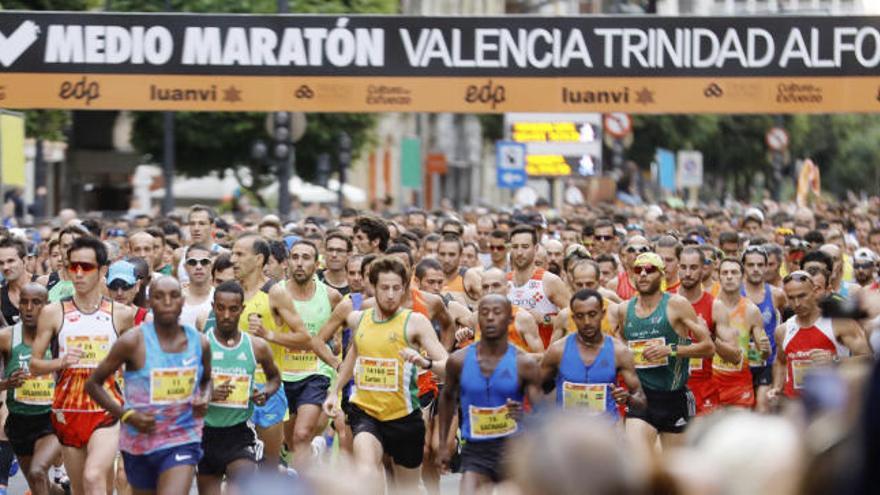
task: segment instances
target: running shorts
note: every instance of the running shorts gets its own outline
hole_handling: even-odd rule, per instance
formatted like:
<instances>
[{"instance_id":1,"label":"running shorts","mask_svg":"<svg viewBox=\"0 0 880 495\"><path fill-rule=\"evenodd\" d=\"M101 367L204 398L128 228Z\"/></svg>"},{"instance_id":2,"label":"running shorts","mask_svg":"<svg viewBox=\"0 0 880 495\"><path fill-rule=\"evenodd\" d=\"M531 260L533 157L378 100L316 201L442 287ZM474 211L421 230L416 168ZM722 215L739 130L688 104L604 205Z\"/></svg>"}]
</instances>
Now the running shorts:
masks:
<instances>
[{"instance_id":1,"label":"running shorts","mask_svg":"<svg viewBox=\"0 0 880 495\"><path fill-rule=\"evenodd\" d=\"M321 407L326 398L330 383L330 379L322 375L313 375L302 380L293 382L283 382L284 392L287 402L290 414L296 414L297 409L303 405L315 405Z\"/></svg>"},{"instance_id":2,"label":"running shorts","mask_svg":"<svg viewBox=\"0 0 880 495\"><path fill-rule=\"evenodd\" d=\"M47 413L34 415L16 414L10 412L7 418L4 426L4 430L11 444L13 451L17 457L29 456L33 456L35 443L42 437L55 434L55 431L52 425L51 413Z\"/></svg>"},{"instance_id":3,"label":"running shorts","mask_svg":"<svg viewBox=\"0 0 880 495\"><path fill-rule=\"evenodd\" d=\"M750 370L751 371L753 387L756 388L762 386L768 386L772 385L772 365L769 365L761 367L751 367Z\"/></svg>"},{"instance_id":4,"label":"running shorts","mask_svg":"<svg viewBox=\"0 0 880 495\"><path fill-rule=\"evenodd\" d=\"M197 466L202 456L201 443L189 443L155 451L147 454L135 455L123 451L124 468L128 482L135 490L155 491L161 474L170 469L182 465Z\"/></svg>"},{"instance_id":5,"label":"running shorts","mask_svg":"<svg viewBox=\"0 0 880 495\"><path fill-rule=\"evenodd\" d=\"M117 419L104 410L87 412L74 412L56 411L51 414L52 425L61 444L65 446L76 448L82 448L86 446L95 430L101 428L115 426Z\"/></svg>"},{"instance_id":6,"label":"running shorts","mask_svg":"<svg viewBox=\"0 0 880 495\"><path fill-rule=\"evenodd\" d=\"M729 385L719 390L719 401L721 406L729 406L751 408L755 406L755 398L754 389L751 383L744 383L737 385Z\"/></svg>"},{"instance_id":7,"label":"running shorts","mask_svg":"<svg viewBox=\"0 0 880 495\"><path fill-rule=\"evenodd\" d=\"M229 464L238 460L248 460L255 464L260 460L262 447L257 439L255 431L245 422L235 425L224 427L213 427L205 426L203 431L202 448L204 454L198 465L199 474L218 476L224 475Z\"/></svg>"},{"instance_id":8,"label":"running shorts","mask_svg":"<svg viewBox=\"0 0 880 495\"><path fill-rule=\"evenodd\" d=\"M692 378L688 381L688 387L691 391L694 397L696 415L699 416L710 414L719 406L719 388L717 383L710 378L705 379L701 378L696 379Z\"/></svg>"},{"instance_id":9,"label":"running shorts","mask_svg":"<svg viewBox=\"0 0 880 495\"><path fill-rule=\"evenodd\" d=\"M283 421L288 409L287 398L283 389L279 388L276 393L269 397L263 406L255 406L252 420L256 427L264 429L269 428Z\"/></svg>"},{"instance_id":10,"label":"running shorts","mask_svg":"<svg viewBox=\"0 0 880 495\"><path fill-rule=\"evenodd\" d=\"M421 410L416 410L405 417L389 421L381 421L374 418L354 404L349 403L348 422L353 430L353 437L364 433L373 435L381 444L385 454L391 456L396 464L409 469L418 468L422 463L423 459L426 429Z\"/></svg>"},{"instance_id":11,"label":"running shorts","mask_svg":"<svg viewBox=\"0 0 880 495\"><path fill-rule=\"evenodd\" d=\"M695 413L694 396L686 387L680 390L668 391L659 391L644 389L647 400L647 409L640 411L629 409L627 419L639 419L648 423L661 433L682 433Z\"/></svg>"},{"instance_id":12,"label":"running shorts","mask_svg":"<svg viewBox=\"0 0 880 495\"><path fill-rule=\"evenodd\" d=\"M500 438L483 441L468 441L464 443L461 453L461 472L464 473L470 471L486 476L496 483L502 480L504 453L507 442L507 438Z\"/></svg>"}]
</instances>

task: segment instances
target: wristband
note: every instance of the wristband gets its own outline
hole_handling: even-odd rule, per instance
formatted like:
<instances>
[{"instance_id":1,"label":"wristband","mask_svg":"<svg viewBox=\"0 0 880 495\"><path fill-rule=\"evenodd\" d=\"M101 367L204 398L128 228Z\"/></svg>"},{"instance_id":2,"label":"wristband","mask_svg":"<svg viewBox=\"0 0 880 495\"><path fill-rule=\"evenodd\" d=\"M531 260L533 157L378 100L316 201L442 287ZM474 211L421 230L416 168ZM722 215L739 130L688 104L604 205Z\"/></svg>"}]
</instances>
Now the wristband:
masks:
<instances>
[{"instance_id":1,"label":"wristband","mask_svg":"<svg viewBox=\"0 0 880 495\"><path fill-rule=\"evenodd\" d=\"M423 367L424 370L430 370L433 366L433 359L432 361L429 357L428 360L428 365Z\"/></svg>"},{"instance_id":2,"label":"wristband","mask_svg":"<svg viewBox=\"0 0 880 495\"><path fill-rule=\"evenodd\" d=\"M675 358L677 357L678 345L674 343L670 345L670 357Z\"/></svg>"},{"instance_id":3,"label":"wristband","mask_svg":"<svg viewBox=\"0 0 880 495\"><path fill-rule=\"evenodd\" d=\"M125 423L127 420L129 418L135 413L134 409L127 409L120 417L120 422Z\"/></svg>"}]
</instances>

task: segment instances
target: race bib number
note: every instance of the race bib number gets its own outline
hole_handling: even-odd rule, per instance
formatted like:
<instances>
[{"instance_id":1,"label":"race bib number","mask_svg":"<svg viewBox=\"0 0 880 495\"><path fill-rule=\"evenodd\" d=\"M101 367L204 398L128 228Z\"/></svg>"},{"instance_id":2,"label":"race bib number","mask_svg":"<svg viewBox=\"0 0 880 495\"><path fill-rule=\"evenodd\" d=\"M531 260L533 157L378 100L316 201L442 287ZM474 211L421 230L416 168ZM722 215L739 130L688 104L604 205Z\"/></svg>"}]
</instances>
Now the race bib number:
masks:
<instances>
[{"instance_id":1,"label":"race bib number","mask_svg":"<svg viewBox=\"0 0 880 495\"><path fill-rule=\"evenodd\" d=\"M598 384L576 383L563 381L563 405L564 409L574 408L585 409L591 412L602 413L606 412L606 403L607 393L611 384L603 383Z\"/></svg>"},{"instance_id":2,"label":"race bib number","mask_svg":"<svg viewBox=\"0 0 880 495\"><path fill-rule=\"evenodd\" d=\"M251 387L251 380L250 376L243 374L236 374L217 372L212 372L212 379L215 386L222 383L229 382L232 386L232 392L222 401L212 401L213 404L225 407L245 409L249 406Z\"/></svg>"},{"instance_id":3,"label":"race bib number","mask_svg":"<svg viewBox=\"0 0 880 495\"><path fill-rule=\"evenodd\" d=\"M20 387L15 389L15 400L23 404L39 406L52 405L54 394L55 382L51 375L42 375L40 376L30 377L25 380Z\"/></svg>"},{"instance_id":4,"label":"race bib number","mask_svg":"<svg viewBox=\"0 0 880 495\"><path fill-rule=\"evenodd\" d=\"M358 389L371 391L390 392L398 392L398 380L399 368L397 359L387 359L358 357L356 369L356 385Z\"/></svg>"},{"instance_id":5,"label":"race bib number","mask_svg":"<svg viewBox=\"0 0 880 495\"><path fill-rule=\"evenodd\" d=\"M727 361L722 358L717 354L715 354L712 362L713 366L713 370L724 372L735 372L740 371L742 367L739 363L731 363Z\"/></svg>"},{"instance_id":6,"label":"race bib number","mask_svg":"<svg viewBox=\"0 0 880 495\"><path fill-rule=\"evenodd\" d=\"M806 375L810 372L813 366L812 360L808 359L804 359L800 360L791 360L792 379L793 389L799 389L803 388Z\"/></svg>"},{"instance_id":7,"label":"race bib number","mask_svg":"<svg viewBox=\"0 0 880 495\"><path fill-rule=\"evenodd\" d=\"M749 345L748 357L749 359L749 366L754 367L763 367L767 365L767 361L762 358L761 353L757 348L755 342L750 342Z\"/></svg>"},{"instance_id":8,"label":"race bib number","mask_svg":"<svg viewBox=\"0 0 880 495\"><path fill-rule=\"evenodd\" d=\"M688 363L689 361L689 371L692 375L695 372L700 372L703 368L703 358L689 358Z\"/></svg>"},{"instance_id":9,"label":"race bib number","mask_svg":"<svg viewBox=\"0 0 880 495\"><path fill-rule=\"evenodd\" d=\"M66 337L65 341L65 345L68 350L73 349L80 349L81 355L77 364L70 366L74 368L96 368L99 363L108 355L111 345L109 336L87 336L83 335L77 336L71 335Z\"/></svg>"},{"instance_id":10,"label":"race bib number","mask_svg":"<svg viewBox=\"0 0 880 495\"><path fill-rule=\"evenodd\" d=\"M314 373L318 371L318 357L311 351L285 349L283 361L283 372L298 375Z\"/></svg>"},{"instance_id":11,"label":"race bib number","mask_svg":"<svg viewBox=\"0 0 880 495\"><path fill-rule=\"evenodd\" d=\"M255 371L254 377L254 381L256 385L265 385L267 382L267 378L263 369L259 364Z\"/></svg>"},{"instance_id":12,"label":"race bib number","mask_svg":"<svg viewBox=\"0 0 880 495\"><path fill-rule=\"evenodd\" d=\"M668 356L649 361L644 356L644 352L645 348L652 344L660 345L661 346L666 345L665 338L661 337L656 338L628 341L628 346L633 354L634 362L636 368L650 368L664 366L668 365Z\"/></svg>"},{"instance_id":13,"label":"race bib number","mask_svg":"<svg viewBox=\"0 0 880 495\"><path fill-rule=\"evenodd\" d=\"M186 402L191 399L195 385L196 377L196 368L161 368L151 370L150 377L150 403L154 405L165 405Z\"/></svg>"},{"instance_id":14,"label":"race bib number","mask_svg":"<svg viewBox=\"0 0 880 495\"><path fill-rule=\"evenodd\" d=\"M478 439L488 439L506 437L516 432L518 428L516 421L509 416L508 409L506 405L493 408L483 408L470 405L469 410L471 437Z\"/></svg>"}]
</instances>

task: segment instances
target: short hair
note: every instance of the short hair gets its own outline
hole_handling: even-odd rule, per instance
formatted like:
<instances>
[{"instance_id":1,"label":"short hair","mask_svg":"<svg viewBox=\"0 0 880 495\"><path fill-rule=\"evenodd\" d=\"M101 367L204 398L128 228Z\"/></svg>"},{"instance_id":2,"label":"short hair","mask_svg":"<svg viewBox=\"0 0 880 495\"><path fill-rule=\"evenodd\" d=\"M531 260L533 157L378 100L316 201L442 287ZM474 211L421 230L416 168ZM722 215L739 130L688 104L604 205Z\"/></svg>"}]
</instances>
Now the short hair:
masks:
<instances>
[{"instance_id":1,"label":"short hair","mask_svg":"<svg viewBox=\"0 0 880 495\"><path fill-rule=\"evenodd\" d=\"M331 239L338 239L344 241L346 245L346 252L350 253L353 249L352 239L339 230L330 230L326 235L324 239L325 247Z\"/></svg>"},{"instance_id":2,"label":"short hair","mask_svg":"<svg viewBox=\"0 0 880 495\"><path fill-rule=\"evenodd\" d=\"M224 252L215 258L212 268L211 274L213 278L217 272L226 270L232 267L231 257L228 252Z\"/></svg>"},{"instance_id":3,"label":"short hair","mask_svg":"<svg viewBox=\"0 0 880 495\"><path fill-rule=\"evenodd\" d=\"M190 219L193 214L199 212L204 212L208 214L209 219L210 223L214 223L215 219L217 218L215 213L213 209L205 205L198 204L191 206L187 214L187 223L190 223Z\"/></svg>"},{"instance_id":4,"label":"short hair","mask_svg":"<svg viewBox=\"0 0 880 495\"><path fill-rule=\"evenodd\" d=\"M276 263L282 263L286 261L288 254L286 242L277 240L269 241L270 256L275 259Z\"/></svg>"},{"instance_id":5,"label":"short hair","mask_svg":"<svg viewBox=\"0 0 880 495\"><path fill-rule=\"evenodd\" d=\"M92 218L87 218L81 222L81 226L88 231L91 235L96 237L100 237L102 229L102 224L98 219Z\"/></svg>"},{"instance_id":6,"label":"short hair","mask_svg":"<svg viewBox=\"0 0 880 495\"><path fill-rule=\"evenodd\" d=\"M825 244L825 237L822 233L817 230L811 230L804 235L803 240L804 240L815 246Z\"/></svg>"},{"instance_id":7,"label":"short hair","mask_svg":"<svg viewBox=\"0 0 880 495\"><path fill-rule=\"evenodd\" d=\"M614 230L614 225L611 220L603 218L604 219L599 219L593 224L592 229L591 235L595 233L595 231L601 228L612 228L612 235L615 235Z\"/></svg>"},{"instance_id":8,"label":"short hair","mask_svg":"<svg viewBox=\"0 0 880 495\"><path fill-rule=\"evenodd\" d=\"M409 265L412 266L414 260L413 259L412 251L408 245L401 243L394 243L385 250L384 254L388 255L397 253L401 253L406 254L408 261Z\"/></svg>"},{"instance_id":9,"label":"short hair","mask_svg":"<svg viewBox=\"0 0 880 495\"><path fill-rule=\"evenodd\" d=\"M261 236L255 233L246 233L237 238L236 242L249 238L253 238L254 240L252 246L252 253L254 254L263 256L263 266L267 265L270 254L270 250L268 242Z\"/></svg>"},{"instance_id":10,"label":"short hair","mask_svg":"<svg viewBox=\"0 0 880 495\"><path fill-rule=\"evenodd\" d=\"M514 236L521 234L529 234L532 240L533 245L537 245L538 238L536 229L528 225L521 225L516 227L510 232L509 239L513 239Z\"/></svg>"},{"instance_id":11,"label":"short hair","mask_svg":"<svg viewBox=\"0 0 880 495\"><path fill-rule=\"evenodd\" d=\"M720 262L718 266L719 273L725 263L732 263L736 264L739 268L741 274L745 273L743 265L741 261L735 258L729 257L724 257Z\"/></svg>"},{"instance_id":12,"label":"short hair","mask_svg":"<svg viewBox=\"0 0 880 495\"><path fill-rule=\"evenodd\" d=\"M346 207L341 209L341 211L339 215L340 218L344 218L357 217L359 211L355 209L350 207Z\"/></svg>"},{"instance_id":13,"label":"short hair","mask_svg":"<svg viewBox=\"0 0 880 495\"><path fill-rule=\"evenodd\" d=\"M428 270L434 270L442 272L442 266L439 261L433 258L423 258L416 266L414 272L417 279L421 281L426 275Z\"/></svg>"},{"instance_id":14,"label":"short hair","mask_svg":"<svg viewBox=\"0 0 880 495\"><path fill-rule=\"evenodd\" d=\"M362 278L367 278L368 274L367 272L369 265L379 257L374 254L369 254L362 257L361 268L360 270Z\"/></svg>"},{"instance_id":15,"label":"short hair","mask_svg":"<svg viewBox=\"0 0 880 495\"><path fill-rule=\"evenodd\" d=\"M378 218L370 216L362 216L357 218L354 228L354 232L363 232L367 237L370 242L379 239L378 249L383 252L387 249L390 238L390 232L388 227L384 221Z\"/></svg>"},{"instance_id":16,"label":"short hair","mask_svg":"<svg viewBox=\"0 0 880 495\"><path fill-rule=\"evenodd\" d=\"M738 234L735 232L730 231L720 232L718 242L719 246L723 244L730 243L735 243L739 244L740 240Z\"/></svg>"},{"instance_id":17,"label":"short hair","mask_svg":"<svg viewBox=\"0 0 880 495\"><path fill-rule=\"evenodd\" d=\"M179 226L172 221L168 220L160 223L159 226L165 236L174 235L181 236L182 232Z\"/></svg>"},{"instance_id":18,"label":"short hair","mask_svg":"<svg viewBox=\"0 0 880 495\"><path fill-rule=\"evenodd\" d=\"M87 236L91 235L87 230L80 226L75 224L72 224L65 227L60 231L58 236L59 240L62 236L66 235L70 235L76 237Z\"/></svg>"},{"instance_id":19,"label":"short hair","mask_svg":"<svg viewBox=\"0 0 880 495\"><path fill-rule=\"evenodd\" d=\"M406 268L401 261L396 258L388 256L381 256L369 266L369 275L368 279L373 286L377 285L379 277L382 273L386 273L390 272L398 275L401 279L404 286L408 286L409 282L409 279Z\"/></svg>"},{"instance_id":20,"label":"short hair","mask_svg":"<svg viewBox=\"0 0 880 495\"><path fill-rule=\"evenodd\" d=\"M594 260L599 264L607 262L610 262L615 269L618 265L617 259L613 255L607 254L602 254Z\"/></svg>"},{"instance_id":21,"label":"short hair","mask_svg":"<svg viewBox=\"0 0 880 495\"><path fill-rule=\"evenodd\" d=\"M185 249L184 258L188 258L192 251L200 250L205 251L212 254L212 248L204 244L198 243L189 246Z\"/></svg>"},{"instance_id":22,"label":"short hair","mask_svg":"<svg viewBox=\"0 0 880 495\"><path fill-rule=\"evenodd\" d=\"M746 256L751 255L758 255L762 256L765 264L768 262L768 256L766 250L763 245L754 245L750 244L743 252L741 258L740 258L742 263L745 264Z\"/></svg>"},{"instance_id":23,"label":"short hair","mask_svg":"<svg viewBox=\"0 0 880 495\"><path fill-rule=\"evenodd\" d=\"M868 234L868 238L875 236L880 235L880 227L875 227L871 229Z\"/></svg>"},{"instance_id":24,"label":"short hair","mask_svg":"<svg viewBox=\"0 0 880 495\"><path fill-rule=\"evenodd\" d=\"M433 233L426 235L422 240L422 246L429 242L438 242L443 238L438 234Z\"/></svg>"},{"instance_id":25,"label":"short hair","mask_svg":"<svg viewBox=\"0 0 880 495\"><path fill-rule=\"evenodd\" d=\"M237 281L233 280L229 280L224 282L217 286L214 290L214 298L216 299L217 294L222 293L227 293L236 294L239 296L242 303L244 302L245 295L244 291L242 287Z\"/></svg>"},{"instance_id":26,"label":"short hair","mask_svg":"<svg viewBox=\"0 0 880 495\"><path fill-rule=\"evenodd\" d=\"M681 242L675 237L671 235L664 235L657 240L654 245L653 250L655 253L658 248L674 248L675 256L677 258L679 258L682 251L683 246Z\"/></svg>"},{"instance_id":27,"label":"short hair","mask_svg":"<svg viewBox=\"0 0 880 495\"><path fill-rule=\"evenodd\" d=\"M145 279L149 276L151 271L150 266L146 259L142 257L129 257L125 260L135 266L135 275L137 279L141 280Z\"/></svg>"},{"instance_id":28,"label":"short hair","mask_svg":"<svg viewBox=\"0 0 880 495\"><path fill-rule=\"evenodd\" d=\"M833 272L833 261L831 257L824 252L818 250L814 250L806 253L802 259L800 264L801 268L804 268L808 262L819 262L824 264L829 273Z\"/></svg>"},{"instance_id":29,"label":"short hair","mask_svg":"<svg viewBox=\"0 0 880 495\"><path fill-rule=\"evenodd\" d=\"M259 223L257 229L258 231L263 229L265 227L271 227L276 229L279 234L283 233L283 229L281 225L277 222L272 220L264 220Z\"/></svg>"},{"instance_id":30,"label":"short hair","mask_svg":"<svg viewBox=\"0 0 880 495\"><path fill-rule=\"evenodd\" d=\"M444 234L446 227L451 225L455 227L459 236L464 233L464 227L462 223L457 220L449 218L443 221L441 225L440 232Z\"/></svg>"},{"instance_id":31,"label":"short hair","mask_svg":"<svg viewBox=\"0 0 880 495\"><path fill-rule=\"evenodd\" d=\"M316 261L320 254L320 252L316 244L312 241L308 239L299 239L291 244L289 251L290 252L297 246L301 245L305 245L309 247L313 250Z\"/></svg>"},{"instance_id":32,"label":"short hair","mask_svg":"<svg viewBox=\"0 0 880 495\"><path fill-rule=\"evenodd\" d=\"M600 268L597 262L591 259L580 259L573 263L569 270L572 275L578 267L583 266L588 266L592 267L595 272L597 280L600 275Z\"/></svg>"},{"instance_id":33,"label":"short hair","mask_svg":"<svg viewBox=\"0 0 880 495\"><path fill-rule=\"evenodd\" d=\"M27 248L26 244L22 241L16 238L9 236L5 236L0 239L0 249L5 248L11 248L15 249L17 254L19 258L23 260L27 255Z\"/></svg>"},{"instance_id":34,"label":"short hair","mask_svg":"<svg viewBox=\"0 0 880 495\"><path fill-rule=\"evenodd\" d=\"M595 298L599 304L601 308L604 308L604 303L602 295L596 290L592 289L581 289L576 292L571 296L569 304L570 309L575 301L587 301L590 299Z\"/></svg>"},{"instance_id":35,"label":"short hair","mask_svg":"<svg viewBox=\"0 0 880 495\"><path fill-rule=\"evenodd\" d=\"M443 234L440 243L453 243L457 245L459 249L459 255L463 250L463 244L461 239L459 236L450 234Z\"/></svg>"},{"instance_id":36,"label":"short hair","mask_svg":"<svg viewBox=\"0 0 880 495\"><path fill-rule=\"evenodd\" d=\"M508 233L502 230L493 230L490 235L490 238L499 239L501 239L507 242L509 238Z\"/></svg>"},{"instance_id":37,"label":"short hair","mask_svg":"<svg viewBox=\"0 0 880 495\"><path fill-rule=\"evenodd\" d=\"M764 249L768 256L773 256L777 258L781 258L783 254L783 249L777 244L773 243L769 243L764 245Z\"/></svg>"},{"instance_id":38,"label":"short hair","mask_svg":"<svg viewBox=\"0 0 880 495\"><path fill-rule=\"evenodd\" d=\"M472 248L478 255L480 251L478 244L476 242L472 241L468 241L463 244L462 249L462 253L465 248Z\"/></svg>"},{"instance_id":39,"label":"short hair","mask_svg":"<svg viewBox=\"0 0 880 495\"><path fill-rule=\"evenodd\" d=\"M100 268L108 264L108 253L106 247L103 242L92 236L83 236L75 239L68 251L67 255L69 260L73 252L84 249L90 249L94 251L97 263Z\"/></svg>"},{"instance_id":40,"label":"short hair","mask_svg":"<svg viewBox=\"0 0 880 495\"><path fill-rule=\"evenodd\" d=\"M703 250L699 248L691 246L683 248L679 254L679 260L685 255L693 254L697 254L699 258L700 265L705 265L707 258Z\"/></svg>"}]
</instances>

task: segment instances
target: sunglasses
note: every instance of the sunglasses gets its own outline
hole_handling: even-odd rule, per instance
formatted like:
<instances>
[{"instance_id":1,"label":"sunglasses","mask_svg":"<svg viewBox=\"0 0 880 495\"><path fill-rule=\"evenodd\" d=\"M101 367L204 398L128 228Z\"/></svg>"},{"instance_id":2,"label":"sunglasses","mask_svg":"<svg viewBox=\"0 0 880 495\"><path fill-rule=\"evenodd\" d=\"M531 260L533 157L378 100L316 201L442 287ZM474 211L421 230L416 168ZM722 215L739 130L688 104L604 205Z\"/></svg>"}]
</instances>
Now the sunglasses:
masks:
<instances>
[{"instance_id":1,"label":"sunglasses","mask_svg":"<svg viewBox=\"0 0 880 495\"><path fill-rule=\"evenodd\" d=\"M802 271L796 271L789 274L783 278L783 283L787 283L793 280L799 282L803 282L808 281L812 284L812 279L809 273Z\"/></svg>"},{"instance_id":2,"label":"sunglasses","mask_svg":"<svg viewBox=\"0 0 880 495\"><path fill-rule=\"evenodd\" d=\"M115 280L109 284L108 287L109 290L115 292L120 290L125 291L132 289L136 285L132 284L130 285L125 283L124 281L119 281Z\"/></svg>"},{"instance_id":3,"label":"sunglasses","mask_svg":"<svg viewBox=\"0 0 880 495\"><path fill-rule=\"evenodd\" d=\"M645 253L650 252L650 248L647 246L629 246L625 249L627 253Z\"/></svg>"},{"instance_id":4,"label":"sunglasses","mask_svg":"<svg viewBox=\"0 0 880 495\"><path fill-rule=\"evenodd\" d=\"M653 265L642 265L640 266L636 266L633 270L636 275L648 274L649 275L659 272L659 268Z\"/></svg>"},{"instance_id":5,"label":"sunglasses","mask_svg":"<svg viewBox=\"0 0 880 495\"><path fill-rule=\"evenodd\" d=\"M598 241L609 241L615 238L613 237L615 236L605 235L596 235L595 234L594 239Z\"/></svg>"},{"instance_id":6,"label":"sunglasses","mask_svg":"<svg viewBox=\"0 0 880 495\"><path fill-rule=\"evenodd\" d=\"M874 263L870 262L867 262L863 263L857 263L853 264L854 269L873 269L874 267Z\"/></svg>"},{"instance_id":7,"label":"sunglasses","mask_svg":"<svg viewBox=\"0 0 880 495\"><path fill-rule=\"evenodd\" d=\"M491 251L500 252L506 250L506 246L499 246L495 245L497 246L490 246L489 249Z\"/></svg>"},{"instance_id":8,"label":"sunglasses","mask_svg":"<svg viewBox=\"0 0 880 495\"><path fill-rule=\"evenodd\" d=\"M198 265L207 266L211 264L211 259L207 258L190 258L186 260L186 264L191 267L194 267Z\"/></svg>"},{"instance_id":9,"label":"sunglasses","mask_svg":"<svg viewBox=\"0 0 880 495\"><path fill-rule=\"evenodd\" d=\"M744 254L749 253L765 253L763 246L757 245L753 246L749 246L744 250Z\"/></svg>"},{"instance_id":10,"label":"sunglasses","mask_svg":"<svg viewBox=\"0 0 880 495\"><path fill-rule=\"evenodd\" d=\"M76 272L89 273L97 270L98 266L97 264L85 262L70 262L68 265L68 270L71 272Z\"/></svg>"}]
</instances>

